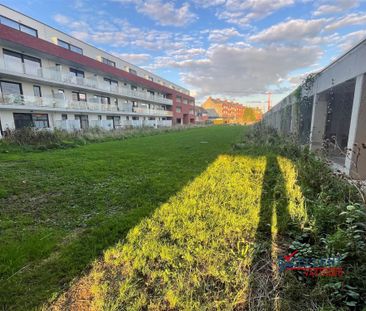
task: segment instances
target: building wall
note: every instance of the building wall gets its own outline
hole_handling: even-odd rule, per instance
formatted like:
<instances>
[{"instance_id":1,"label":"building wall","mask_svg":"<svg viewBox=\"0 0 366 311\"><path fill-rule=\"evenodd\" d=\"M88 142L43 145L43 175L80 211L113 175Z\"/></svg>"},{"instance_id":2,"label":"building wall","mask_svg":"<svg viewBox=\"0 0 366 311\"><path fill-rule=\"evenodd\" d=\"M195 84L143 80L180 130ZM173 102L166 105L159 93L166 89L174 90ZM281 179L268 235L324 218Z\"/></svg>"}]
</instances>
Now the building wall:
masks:
<instances>
[{"instance_id":1,"label":"building wall","mask_svg":"<svg viewBox=\"0 0 366 311\"><path fill-rule=\"evenodd\" d=\"M194 123L194 98L189 95L189 91L166 80L85 43L0 4L0 14L17 22L36 29L38 33L38 38L0 23L0 80L21 83L23 105L15 106L8 103L9 99L0 94L0 111L1 129L14 128L14 121L11 116L16 111L29 112L33 111L48 113L51 128L61 119L61 115L66 113L73 118L77 114L87 114L90 120L106 120L107 116L117 116L126 121L139 119L143 121L161 121L161 125L176 124L178 119L183 124ZM103 85L105 77L118 81L119 87L123 87L127 93L117 93L98 88L90 87L86 84L81 84L73 82L58 81L53 78L45 78L45 73L56 71L56 64L60 64L59 71L65 76L70 74L70 67L83 71L85 75L85 80L95 81L99 85ZM3 49L17 52L40 59L42 64L41 76L14 73L4 61ZM86 94L89 110L85 111L80 108L71 109L43 107L45 101L56 98L59 89L64 90L65 101L69 103L72 101L72 91L78 91ZM92 104L95 95L102 95L110 98L111 106L117 102L111 111L102 111L90 109L89 101ZM34 97L33 85L40 85L42 94L42 107L34 106L34 98L29 102L30 98ZM83 49L83 55L66 49L57 45L57 38ZM133 97L127 92L132 86L136 87L140 97L151 97L147 91L154 92L154 99L141 99ZM116 63L116 67L102 63L103 57ZM181 112L176 111L177 106L181 107ZM130 69L134 69L136 73L129 73ZM180 104L177 98L182 99Z\"/></svg>"},{"instance_id":2,"label":"building wall","mask_svg":"<svg viewBox=\"0 0 366 311\"><path fill-rule=\"evenodd\" d=\"M333 133L340 133L341 145L347 145L347 149L334 159L336 167L345 173L355 178L366 179L366 152L361 148L360 153L358 148L366 143L366 128L364 120L366 120L366 85L365 81L366 67L366 39L332 63L316 75L313 84L300 87L301 102L296 97L297 90L282 100L264 115L263 122L267 125L279 131L284 135L296 134L300 139L301 143L310 145L312 151L322 148L326 138ZM283 121L290 122L291 126L283 126ZM356 157L359 162L355 165Z\"/></svg>"}]
</instances>

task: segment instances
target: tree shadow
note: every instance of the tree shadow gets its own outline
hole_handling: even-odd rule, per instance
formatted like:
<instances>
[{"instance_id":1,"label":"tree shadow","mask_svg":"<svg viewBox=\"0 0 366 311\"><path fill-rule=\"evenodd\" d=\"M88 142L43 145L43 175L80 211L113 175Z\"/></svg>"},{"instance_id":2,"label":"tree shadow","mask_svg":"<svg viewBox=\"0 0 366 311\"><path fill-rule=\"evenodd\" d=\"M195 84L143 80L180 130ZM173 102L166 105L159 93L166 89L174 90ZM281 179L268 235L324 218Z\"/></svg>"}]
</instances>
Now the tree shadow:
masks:
<instances>
[{"instance_id":1,"label":"tree shadow","mask_svg":"<svg viewBox=\"0 0 366 311\"><path fill-rule=\"evenodd\" d=\"M289 202L285 186L285 180L282 174L276 155L272 155L266 157L266 167L263 179L261 201L261 207L259 213L259 221L255 237L255 252L253 257L249 275L250 277L248 301L248 310L280 310L279 299L276 288L279 284L279 277L277 268L275 265L278 253L278 236L282 236L286 235L286 229L288 221L290 217L288 208Z\"/></svg>"}]
</instances>

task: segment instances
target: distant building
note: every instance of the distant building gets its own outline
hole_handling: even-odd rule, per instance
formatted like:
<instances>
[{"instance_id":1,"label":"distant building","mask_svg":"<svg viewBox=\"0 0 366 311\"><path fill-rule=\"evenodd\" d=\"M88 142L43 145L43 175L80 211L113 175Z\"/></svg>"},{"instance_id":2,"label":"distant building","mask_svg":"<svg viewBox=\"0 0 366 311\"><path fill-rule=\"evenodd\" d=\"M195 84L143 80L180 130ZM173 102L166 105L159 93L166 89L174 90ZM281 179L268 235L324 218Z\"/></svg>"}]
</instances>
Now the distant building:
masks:
<instances>
[{"instance_id":1,"label":"distant building","mask_svg":"<svg viewBox=\"0 0 366 311\"><path fill-rule=\"evenodd\" d=\"M195 123L202 124L207 123L209 118L207 110L200 106L196 106L195 109Z\"/></svg>"},{"instance_id":2,"label":"distant building","mask_svg":"<svg viewBox=\"0 0 366 311\"><path fill-rule=\"evenodd\" d=\"M208 112L209 119L214 119L217 121L214 123L237 124L248 124L256 122L261 120L262 114L261 110L258 108L248 107L244 106L239 103L234 102L226 100L216 99L209 97L202 105Z\"/></svg>"}]
</instances>

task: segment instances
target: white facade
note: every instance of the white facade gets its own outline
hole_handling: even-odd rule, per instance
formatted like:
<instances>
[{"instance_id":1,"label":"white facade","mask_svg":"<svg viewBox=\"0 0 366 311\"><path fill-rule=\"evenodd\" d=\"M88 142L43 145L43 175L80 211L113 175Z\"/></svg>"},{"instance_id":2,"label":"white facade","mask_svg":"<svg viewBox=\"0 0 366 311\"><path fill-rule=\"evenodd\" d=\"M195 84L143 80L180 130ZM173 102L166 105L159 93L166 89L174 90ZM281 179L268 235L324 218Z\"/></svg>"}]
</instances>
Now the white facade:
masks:
<instances>
[{"instance_id":1,"label":"white facade","mask_svg":"<svg viewBox=\"0 0 366 311\"><path fill-rule=\"evenodd\" d=\"M0 133L31 124L36 127L60 128L70 130L97 126L107 129L125 127L147 126L154 127L171 126L173 113L171 95L178 93L189 95L189 91L140 68L122 60L22 14L0 5L0 55ZM34 47L34 42L43 46L43 50ZM68 50L69 57L63 57L64 50ZM17 40L16 35L23 36L23 40ZM105 64L95 67L96 62ZM40 39L47 41L45 45ZM112 72L108 67L113 67Z\"/></svg>"},{"instance_id":2,"label":"white facade","mask_svg":"<svg viewBox=\"0 0 366 311\"><path fill-rule=\"evenodd\" d=\"M309 144L312 150L317 150L330 143L329 156L336 168L358 179L366 179L366 49L366 40L364 40L315 75L313 83L301 87L302 100L299 102L294 92L282 100L263 116L263 122L279 131L284 135L295 134L299 135L303 144ZM289 122L290 126L283 126Z\"/></svg>"}]
</instances>

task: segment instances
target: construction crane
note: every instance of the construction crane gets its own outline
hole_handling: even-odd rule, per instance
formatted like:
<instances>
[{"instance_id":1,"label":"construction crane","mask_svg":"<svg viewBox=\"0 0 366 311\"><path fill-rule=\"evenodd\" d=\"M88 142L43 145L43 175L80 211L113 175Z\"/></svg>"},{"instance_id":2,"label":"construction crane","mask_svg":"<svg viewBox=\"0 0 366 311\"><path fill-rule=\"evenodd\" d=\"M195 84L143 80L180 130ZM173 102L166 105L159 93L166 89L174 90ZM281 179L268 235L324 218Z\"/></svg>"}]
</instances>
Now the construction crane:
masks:
<instances>
[{"instance_id":1,"label":"construction crane","mask_svg":"<svg viewBox=\"0 0 366 311\"><path fill-rule=\"evenodd\" d=\"M271 107L271 97L272 93L271 92L267 92L268 98L267 112L268 111L269 111Z\"/></svg>"}]
</instances>

